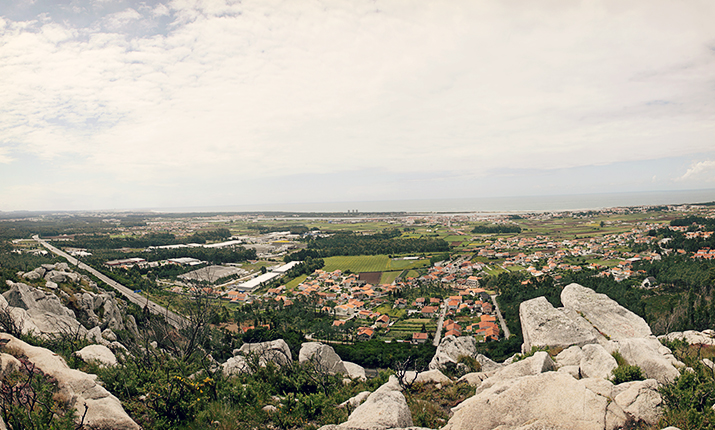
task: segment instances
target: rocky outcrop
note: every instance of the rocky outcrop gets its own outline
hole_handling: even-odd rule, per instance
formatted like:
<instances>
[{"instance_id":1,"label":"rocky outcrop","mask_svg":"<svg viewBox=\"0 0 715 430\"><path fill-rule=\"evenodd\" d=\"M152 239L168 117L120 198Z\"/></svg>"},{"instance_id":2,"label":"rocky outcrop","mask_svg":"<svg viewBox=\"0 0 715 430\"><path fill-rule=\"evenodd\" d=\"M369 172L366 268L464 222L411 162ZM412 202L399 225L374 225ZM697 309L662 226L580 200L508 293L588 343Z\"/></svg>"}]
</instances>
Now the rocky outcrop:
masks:
<instances>
[{"instance_id":1,"label":"rocky outcrop","mask_svg":"<svg viewBox=\"0 0 715 430\"><path fill-rule=\"evenodd\" d=\"M511 381L520 377L539 374L547 371L555 370L555 364L549 355L543 351L538 351L532 356L516 362L504 367L482 382L478 389L478 393L506 381Z\"/></svg>"},{"instance_id":2,"label":"rocky outcrop","mask_svg":"<svg viewBox=\"0 0 715 430\"><path fill-rule=\"evenodd\" d=\"M349 406L354 409L360 405L372 394L368 391L363 391L354 396L342 403L337 406L341 408Z\"/></svg>"},{"instance_id":3,"label":"rocky outcrop","mask_svg":"<svg viewBox=\"0 0 715 430\"><path fill-rule=\"evenodd\" d=\"M238 351L238 354L247 357L257 357L259 361L259 365L264 366L269 362L282 366L283 365L292 364L292 355L289 347L283 339L277 339L279 340L257 343L244 343Z\"/></svg>"},{"instance_id":4,"label":"rocky outcrop","mask_svg":"<svg viewBox=\"0 0 715 430\"><path fill-rule=\"evenodd\" d=\"M588 323L576 313L571 310L562 308L556 308L544 297L539 297L520 303L519 312L524 342L522 349L524 353L531 351L532 347L550 346L557 347L567 347L573 345L583 345L597 342L598 334Z\"/></svg>"},{"instance_id":5,"label":"rocky outcrop","mask_svg":"<svg viewBox=\"0 0 715 430\"><path fill-rule=\"evenodd\" d=\"M381 386L376 391L369 395L367 399L351 413L347 421L339 426L341 428L349 428L370 430L375 429L391 429L405 427L411 427L413 424L411 413L396 377L391 376L389 381Z\"/></svg>"},{"instance_id":6,"label":"rocky outcrop","mask_svg":"<svg viewBox=\"0 0 715 430\"><path fill-rule=\"evenodd\" d=\"M229 359L221 365L223 375L227 377L229 376L238 375L245 373L250 373L250 367L247 361L243 356L237 355Z\"/></svg>"},{"instance_id":7,"label":"rocky outcrop","mask_svg":"<svg viewBox=\"0 0 715 430\"><path fill-rule=\"evenodd\" d=\"M56 379L61 395L69 399L72 407L76 409L77 415L81 417L86 413L84 423L86 427L96 430L139 430L140 428L125 412L119 400L96 382L96 375L87 374L78 370L71 369L61 357L46 348L34 347L7 334L0 333L0 339L7 341L7 347L18 351L25 355L29 361L46 374Z\"/></svg>"},{"instance_id":8,"label":"rocky outcrop","mask_svg":"<svg viewBox=\"0 0 715 430\"><path fill-rule=\"evenodd\" d=\"M453 383L451 379L450 379L440 371L435 369L422 372L406 371L403 377L403 382L406 382L407 384L416 383L420 383L424 384L429 383L440 384L444 385Z\"/></svg>"},{"instance_id":9,"label":"rocky outcrop","mask_svg":"<svg viewBox=\"0 0 715 430\"><path fill-rule=\"evenodd\" d=\"M103 345L89 345L74 353L77 356L85 362L91 362L93 361L99 363L101 367L113 366L117 365L117 361L116 357L109 348Z\"/></svg>"},{"instance_id":10,"label":"rocky outcrop","mask_svg":"<svg viewBox=\"0 0 715 430\"><path fill-rule=\"evenodd\" d=\"M301 345L301 349L299 353L299 363L303 364L308 363L312 365L315 371L332 374L340 373L345 374L349 374L341 358L335 352L331 346L318 342L306 342Z\"/></svg>"},{"instance_id":11,"label":"rocky outcrop","mask_svg":"<svg viewBox=\"0 0 715 430\"><path fill-rule=\"evenodd\" d=\"M561 291L561 300L564 306L577 312L581 315L602 334L610 339L615 340L646 337L652 334L649 326L642 318L623 307L606 295L597 293L591 289L572 282Z\"/></svg>"},{"instance_id":12,"label":"rocky outcrop","mask_svg":"<svg viewBox=\"0 0 715 430\"><path fill-rule=\"evenodd\" d=\"M446 336L440 343L434 356L429 365L429 369L443 369L448 363L457 364L460 357L464 356L473 357L477 356L476 341L472 336L463 336L459 337L451 336Z\"/></svg>"},{"instance_id":13,"label":"rocky outcrop","mask_svg":"<svg viewBox=\"0 0 715 430\"><path fill-rule=\"evenodd\" d=\"M343 364L345 368L347 373L346 375L351 378L359 380L364 381L366 380L366 376L365 369L361 366L355 363L344 361Z\"/></svg>"},{"instance_id":14,"label":"rocky outcrop","mask_svg":"<svg viewBox=\"0 0 715 430\"><path fill-rule=\"evenodd\" d=\"M701 344L710 346L715 345L715 332L712 330L705 330L701 332L689 330L690 331L679 332L675 332L660 336L657 336L659 340L673 341L676 340L682 340L692 345Z\"/></svg>"},{"instance_id":15,"label":"rocky outcrop","mask_svg":"<svg viewBox=\"0 0 715 430\"><path fill-rule=\"evenodd\" d=\"M241 348L233 351L234 356L221 365L223 374L228 376L251 372L251 365L255 359L255 364L264 367L270 362L279 366L288 365L292 363L292 356L289 348L286 342L282 339L258 343L244 343Z\"/></svg>"},{"instance_id":16,"label":"rocky outcrop","mask_svg":"<svg viewBox=\"0 0 715 430\"><path fill-rule=\"evenodd\" d=\"M580 366L581 361L583 357L583 352L580 346L572 346L560 352L555 358L556 363L559 367L568 366Z\"/></svg>"},{"instance_id":17,"label":"rocky outcrop","mask_svg":"<svg viewBox=\"0 0 715 430\"><path fill-rule=\"evenodd\" d=\"M592 430L615 429L624 424L627 418L620 407L605 396L588 389L586 384L564 373L556 372L547 372L534 375L524 376L499 384L482 391L454 408L454 414L443 430L491 430L497 428L505 430L512 429Z\"/></svg>"},{"instance_id":18,"label":"rocky outcrop","mask_svg":"<svg viewBox=\"0 0 715 430\"><path fill-rule=\"evenodd\" d=\"M612 376L612 371L619 366L615 359L605 348L597 344L595 345L585 345L582 349L583 355L579 365L579 369L581 377L586 378L596 378L607 379Z\"/></svg>"},{"instance_id":19,"label":"rocky outcrop","mask_svg":"<svg viewBox=\"0 0 715 430\"><path fill-rule=\"evenodd\" d=\"M76 320L74 312L64 306L57 296L42 291L22 283L12 283L9 290L3 293L3 302L0 306L9 306L13 317L23 325L22 330L25 334L33 332L39 336L55 334L78 334L83 337L88 331Z\"/></svg>"},{"instance_id":20,"label":"rocky outcrop","mask_svg":"<svg viewBox=\"0 0 715 430\"><path fill-rule=\"evenodd\" d=\"M662 398L658 392L658 382L653 379L642 381L636 381L624 383L616 387L616 392L619 392L614 399L617 404L636 421L641 421L649 425L653 425L657 423L660 418L662 411Z\"/></svg>"},{"instance_id":21,"label":"rocky outcrop","mask_svg":"<svg viewBox=\"0 0 715 430\"><path fill-rule=\"evenodd\" d=\"M655 379L660 383L665 384L673 381L680 374L676 367L681 367L685 366L673 356L671 351L660 343L655 337L650 337L646 338L637 338L625 339L614 341L609 341L605 347L611 354L615 351L619 352L630 365L636 365L640 367L647 378Z\"/></svg>"}]
</instances>

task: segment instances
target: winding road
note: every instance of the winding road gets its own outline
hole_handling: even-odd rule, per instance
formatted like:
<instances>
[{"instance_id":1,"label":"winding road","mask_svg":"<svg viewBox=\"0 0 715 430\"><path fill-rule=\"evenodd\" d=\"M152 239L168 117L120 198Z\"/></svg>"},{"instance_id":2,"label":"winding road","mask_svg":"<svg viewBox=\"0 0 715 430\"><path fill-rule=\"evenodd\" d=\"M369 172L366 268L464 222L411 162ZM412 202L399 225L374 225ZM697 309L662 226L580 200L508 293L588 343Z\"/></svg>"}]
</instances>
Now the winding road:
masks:
<instances>
[{"instance_id":1,"label":"winding road","mask_svg":"<svg viewBox=\"0 0 715 430\"><path fill-rule=\"evenodd\" d=\"M88 265L79 261L75 258L39 238L39 235L34 235L33 239L52 252L65 258L71 265L87 271L91 273L106 284L113 288L123 295L126 299L142 308L147 308L151 312L158 315L164 316L169 324L178 329L185 327L189 323L184 317L169 310L149 300L149 299L134 292L125 286L115 281Z\"/></svg>"}]
</instances>

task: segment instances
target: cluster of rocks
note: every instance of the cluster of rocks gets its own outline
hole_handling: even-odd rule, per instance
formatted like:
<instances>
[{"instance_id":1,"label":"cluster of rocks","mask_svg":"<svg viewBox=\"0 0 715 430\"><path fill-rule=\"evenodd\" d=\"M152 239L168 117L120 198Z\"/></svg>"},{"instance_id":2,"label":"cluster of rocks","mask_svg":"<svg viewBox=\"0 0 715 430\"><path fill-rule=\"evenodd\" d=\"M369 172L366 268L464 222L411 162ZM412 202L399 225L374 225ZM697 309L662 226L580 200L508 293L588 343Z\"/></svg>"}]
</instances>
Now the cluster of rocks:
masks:
<instances>
[{"instance_id":1,"label":"cluster of rocks","mask_svg":"<svg viewBox=\"0 0 715 430\"><path fill-rule=\"evenodd\" d=\"M442 430L524 430L559 429L608 430L628 428L639 422L655 426L662 413L662 399L657 389L660 385L670 382L679 375L679 368L684 366L654 337L645 321L606 296L572 283L563 290L561 297L564 308L555 308L543 297L521 303L520 315L524 337L523 351L528 354L514 356L502 363L496 363L477 353L474 338L448 336L441 342L427 372L416 374L408 372L403 377L409 381L446 385L454 382L439 371L448 366L459 369L461 356L476 358L482 367L481 371L466 374L455 382L476 386L476 394L453 408L453 415ZM321 430L414 428L398 379L393 378L373 393L363 392L340 405L356 408L345 423L322 427ZM616 351L630 364L640 366L646 380L614 384L611 380L618 363L614 357ZM692 343L712 344L710 333L687 332L669 335L668 339L682 338ZM554 358L543 350L532 352L532 347L541 347L560 352Z\"/></svg>"},{"instance_id":2,"label":"cluster of rocks","mask_svg":"<svg viewBox=\"0 0 715 430\"><path fill-rule=\"evenodd\" d=\"M99 384L96 380L96 375L89 374L70 368L62 358L48 349L32 346L6 333L0 333L0 342L5 343L8 350L16 351L25 356L36 368L57 381L60 396L68 400L71 407L75 409L78 417L84 416L84 427L98 430L139 430L140 426L130 418L123 408L120 401ZM14 356L3 353L0 356L0 374L5 375L10 371L20 369L20 363ZM100 345L92 345L96 347L105 348Z\"/></svg>"},{"instance_id":3,"label":"cluster of rocks","mask_svg":"<svg viewBox=\"0 0 715 430\"><path fill-rule=\"evenodd\" d=\"M233 351L233 356L221 365L224 376L230 376L252 372L251 365L264 367L270 362L280 367L294 363L289 345L282 339L272 341L256 343L245 343L240 348ZM318 342L306 342L301 345L298 360L300 364L310 364L316 372L331 374L341 374L351 379L366 380L365 371L363 367L351 362L343 361L335 352L331 346Z\"/></svg>"},{"instance_id":4,"label":"cluster of rocks","mask_svg":"<svg viewBox=\"0 0 715 430\"><path fill-rule=\"evenodd\" d=\"M85 290L72 296L56 286L62 283L78 283L82 282L91 288L97 286L88 277L72 272L66 263L58 263L51 265L46 264L29 272L21 273L22 277L30 281L46 279L45 290L22 283L17 283L7 280L9 290L0 295L0 310L10 318L19 332L25 335L30 334L46 339L58 336L82 337L95 344L76 352L77 356L86 361L96 360L100 365L114 365L118 362L114 353L127 353L127 348L118 341L115 331L126 330L136 335L138 331L134 318L130 315L124 316L114 295L102 292L98 293ZM74 303L74 308L83 315L79 318L73 310L65 306L60 297Z\"/></svg>"}]
</instances>

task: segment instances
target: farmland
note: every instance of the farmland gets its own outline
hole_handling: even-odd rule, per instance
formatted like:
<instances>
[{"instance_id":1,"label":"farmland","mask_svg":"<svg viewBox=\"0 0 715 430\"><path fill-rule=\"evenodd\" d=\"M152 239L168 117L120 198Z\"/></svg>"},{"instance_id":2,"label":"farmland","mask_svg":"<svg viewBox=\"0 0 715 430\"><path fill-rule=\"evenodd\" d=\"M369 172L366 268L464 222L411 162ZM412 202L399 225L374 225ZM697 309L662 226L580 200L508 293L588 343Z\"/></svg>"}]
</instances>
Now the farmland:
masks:
<instances>
[{"instance_id":1,"label":"farmland","mask_svg":"<svg viewBox=\"0 0 715 430\"><path fill-rule=\"evenodd\" d=\"M425 267L429 266L429 259L415 260L395 260L391 259L386 255L376 255L374 256L340 256L328 257L324 259L325 265L323 269L330 272L337 270L345 271L349 270L354 273L369 272L388 272Z\"/></svg>"},{"instance_id":2,"label":"farmland","mask_svg":"<svg viewBox=\"0 0 715 430\"><path fill-rule=\"evenodd\" d=\"M434 320L421 318L412 318L397 322L390 328L390 332L385 336L397 339L411 339L414 332L421 332L424 325L427 332L432 333L436 332L436 324Z\"/></svg>"}]
</instances>

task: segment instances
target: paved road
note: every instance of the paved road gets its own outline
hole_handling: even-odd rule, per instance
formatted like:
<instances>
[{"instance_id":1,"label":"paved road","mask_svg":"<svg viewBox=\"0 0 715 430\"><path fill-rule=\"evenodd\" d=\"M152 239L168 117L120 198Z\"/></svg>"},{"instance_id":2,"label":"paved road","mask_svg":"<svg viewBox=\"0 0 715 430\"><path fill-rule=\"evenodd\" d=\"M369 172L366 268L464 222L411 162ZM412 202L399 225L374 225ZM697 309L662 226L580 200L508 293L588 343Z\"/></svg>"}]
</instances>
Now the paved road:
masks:
<instances>
[{"instance_id":1,"label":"paved road","mask_svg":"<svg viewBox=\"0 0 715 430\"><path fill-rule=\"evenodd\" d=\"M510 333L505 321L501 313L496 299L497 295L490 295L491 298L502 328L502 330L504 333L504 338L507 339L510 337Z\"/></svg>"},{"instance_id":2,"label":"paved road","mask_svg":"<svg viewBox=\"0 0 715 430\"><path fill-rule=\"evenodd\" d=\"M149 311L158 315L165 316L167 322L175 328L181 328L188 323L185 318L151 301L147 298L135 293L130 289L115 281L98 271L84 263L80 262L78 267L89 272L122 294L131 302L142 308L148 307ZM41 239L36 235L32 237L43 246L52 252L65 258L72 266L77 266L78 260Z\"/></svg>"},{"instance_id":3,"label":"paved road","mask_svg":"<svg viewBox=\"0 0 715 430\"><path fill-rule=\"evenodd\" d=\"M435 346L439 346L439 345L441 338L441 334L443 323L444 317L446 313L447 308L447 304L446 300L444 301L443 301L441 313L440 317L438 321L434 339L433 344Z\"/></svg>"}]
</instances>

